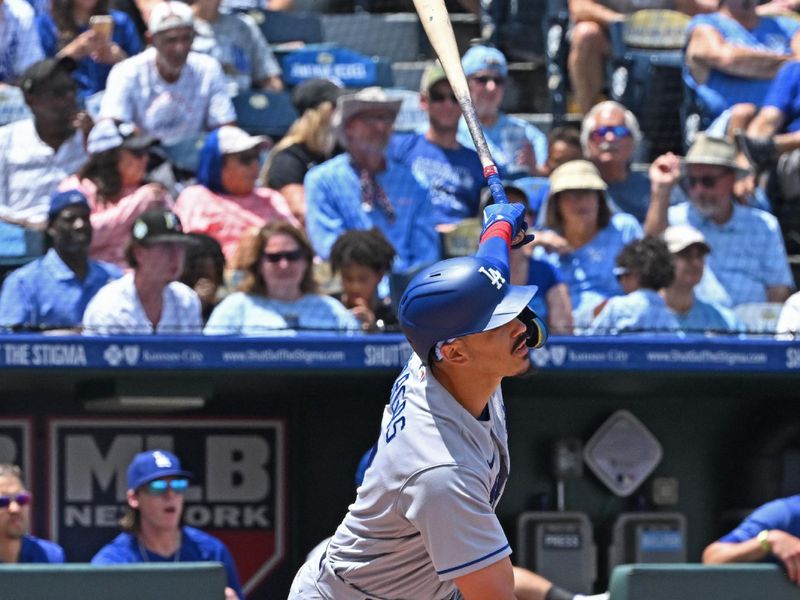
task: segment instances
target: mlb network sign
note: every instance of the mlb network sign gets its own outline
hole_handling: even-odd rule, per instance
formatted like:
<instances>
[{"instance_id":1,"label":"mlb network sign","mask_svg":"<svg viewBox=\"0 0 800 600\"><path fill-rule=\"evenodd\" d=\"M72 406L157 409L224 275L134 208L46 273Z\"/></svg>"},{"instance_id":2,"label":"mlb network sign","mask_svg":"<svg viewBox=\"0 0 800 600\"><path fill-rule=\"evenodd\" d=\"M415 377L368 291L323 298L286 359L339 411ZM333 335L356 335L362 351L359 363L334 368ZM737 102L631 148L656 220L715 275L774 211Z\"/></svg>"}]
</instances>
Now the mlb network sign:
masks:
<instances>
[{"instance_id":1,"label":"mlb network sign","mask_svg":"<svg viewBox=\"0 0 800 600\"><path fill-rule=\"evenodd\" d=\"M267 419L184 419L172 422L163 420L82 418L78 419L54 419L49 422L49 479L52 498L49 513L49 527L52 538L63 546L71 561L88 561L104 545L119 533L118 522L126 504L127 468L134 455L147 449L165 449L173 452L181 459L183 467L195 475L185 495L184 523L215 535L227 545L235 560L246 593L253 591L286 555L286 462L284 421Z\"/></svg>"},{"instance_id":2,"label":"mlb network sign","mask_svg":"<svg viewBox=\"0 0 800 600\"><path fill-rule=\"evenodd\" d=\"M23 418L19 419L9 418L2 418L0 422L0 463L7 463L16 465L20 467L29 489L33 486L33 480L31 450L31 423L29 419Z\"/></svg>"}]
</instances>

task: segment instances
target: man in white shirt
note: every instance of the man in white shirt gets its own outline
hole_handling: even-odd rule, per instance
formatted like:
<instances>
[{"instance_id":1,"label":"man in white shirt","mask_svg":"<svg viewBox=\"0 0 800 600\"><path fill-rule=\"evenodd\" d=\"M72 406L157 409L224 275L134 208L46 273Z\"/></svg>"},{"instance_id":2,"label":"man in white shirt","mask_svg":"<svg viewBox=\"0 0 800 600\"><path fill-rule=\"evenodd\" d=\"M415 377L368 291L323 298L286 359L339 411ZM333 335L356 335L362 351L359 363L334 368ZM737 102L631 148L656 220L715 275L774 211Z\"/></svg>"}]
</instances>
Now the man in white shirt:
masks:
<instances>
[{"instance_id":1,"label":"man in white shirt","mask_svg":"<svg viewBox=\"0 0 800 600\"><path fill-rule=\"evenodd\" d=\"M104 286L89 303L83 317L84 333L91 335L128 334L200 334L202 329L200 301L196 293L189 287L177 281L183 270L186 249L187 237L177 216L169 210L155 209L144 212L134 223L128 248L126 253L133 272Z\"/></svg>"},{"instance_id":2,"label":"man in white shirt","mask_svg":"<svg viewBox=\"0 0 800 600\"><path fill-rule=\"evenodd\" d=\"M44 58L44 56L35 22L35 13L30 4L24 0L3 0L0 4L0 82L14 84L16 78L34 63Z\"/></svg>"},{"instance_id":3,"label":"man in white shirt","mask_svg":"<svg viewBox=\"0 0 800 600\"><path fill-rule=\"evenodd\" d=\"M145 134L160 139L164 145L173 145L183 140L195 138L202 132L235 122L236 115L226 88L226 82L221 66L214 58L190 51L194 37L192 8L182 2L170 0L158 4L152 11L148 23L148 38L152 46L141 53L115 65L110 72L100 111L100 117L135 123Z\"/></svg>"},{"instance_id":4,"label":"man in white shirt","mask_svg":"<svg viewBox=\"0 0 800 600\"><path fill-rule=\"evenodd\" d=\"M71 74L77 64L70 58L49 58L30 65L18 82L33 116L0 128L0 220L32 228L44 228L52 194L63 179L75 172L88 157L84 146L85 133L91 122L86 114L79 112L76 97L76 86Z\"/></svg>"}]
</instances>

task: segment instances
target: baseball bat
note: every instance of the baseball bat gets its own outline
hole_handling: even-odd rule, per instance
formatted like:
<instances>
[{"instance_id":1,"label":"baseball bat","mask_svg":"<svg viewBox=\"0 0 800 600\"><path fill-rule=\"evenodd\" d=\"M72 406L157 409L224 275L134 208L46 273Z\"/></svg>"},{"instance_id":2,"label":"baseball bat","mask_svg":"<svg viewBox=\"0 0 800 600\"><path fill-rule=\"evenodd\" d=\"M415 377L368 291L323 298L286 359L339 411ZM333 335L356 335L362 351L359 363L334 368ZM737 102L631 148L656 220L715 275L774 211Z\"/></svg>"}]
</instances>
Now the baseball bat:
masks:
<instances>
[{"instance_id":1,"label":"baseball bat","mask_svg":"<svg viewBox=\"0 0 800 600\"><path fill-rule=\"evenodd\" d=\"M414 0L415 8L428 38L448 79L454 94L458 101L483 168L483 173L489 187L495 203L502 204L508 203L501 181L484 136L483 130L474 108L471 98L467 81L463 70L454 32L443 0Z\"/></svg>"}]
</instances>

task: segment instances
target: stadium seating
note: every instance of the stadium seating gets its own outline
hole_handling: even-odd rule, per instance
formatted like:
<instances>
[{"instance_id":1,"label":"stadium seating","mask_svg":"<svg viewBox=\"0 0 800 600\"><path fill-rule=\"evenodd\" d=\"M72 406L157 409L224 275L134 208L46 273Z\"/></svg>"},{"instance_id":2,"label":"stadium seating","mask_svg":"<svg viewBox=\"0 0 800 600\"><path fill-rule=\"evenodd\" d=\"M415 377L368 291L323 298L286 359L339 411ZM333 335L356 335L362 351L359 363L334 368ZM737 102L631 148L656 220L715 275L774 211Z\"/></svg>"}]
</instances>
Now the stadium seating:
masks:
<instances>
[{"instance_id":1,"label":"stadium seating","mask_svg":"<svg viewBox=\"0 0 800 600\"><path fill-rule=\"evenodd\" d=\"M268 43L273 45L294 42L302 42L306 44L314 44L323 42L321 18L316 13L273 11L256 9L247 13L256 21Z\"/></svg>"},{"instance_id":2,"label":"stadium seating","mask_svg":"<svg viewBox=\"0 0 800 600\"><path fill-rule=\"evenodd\" d=\"M298 115L291 101L290 94L286 92L266 91L248 91L240 94L233 99L234 107L236 111L238 126L252 135L268 135L272 137L280 137L285 134Z\"/></svg>"}]
</instances>

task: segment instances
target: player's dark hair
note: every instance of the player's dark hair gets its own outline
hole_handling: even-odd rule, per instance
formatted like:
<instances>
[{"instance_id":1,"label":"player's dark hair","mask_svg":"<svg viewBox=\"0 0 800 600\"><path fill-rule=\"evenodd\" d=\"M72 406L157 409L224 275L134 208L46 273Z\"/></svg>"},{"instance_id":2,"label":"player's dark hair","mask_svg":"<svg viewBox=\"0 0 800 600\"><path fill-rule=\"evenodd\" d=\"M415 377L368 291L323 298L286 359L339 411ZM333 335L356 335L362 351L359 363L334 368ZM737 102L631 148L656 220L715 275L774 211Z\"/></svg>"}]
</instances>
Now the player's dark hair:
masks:
<instances>
[{"instance_id":1,"label":"player's dark hair","mask_svg":"<svg viewBox=\"0 0 800 600\"><path fill-rule=\"evenodd\" d=\"M656 236L648 236L643 239L632 241L624 247L617 256L615 261L617 266L638 274L641 287L653 290L658 290L670 285L674 279L674 264L673 257L664 241Z\"/></svg>"},{"instance_id":2,"label":"player's dark hair","mask_svg":"<svg viewBox=\"0 0 800 600\"><path fill-rule=\"evenodd\" d=\"M390 272L396 253L394 248L379 229L374 228L369 230L350 230L345 232L336 240L331 249L329 261L333 274L340 272L342 268L350 264L362 265L380 273Z\"/></svg>"}]
</instances>

